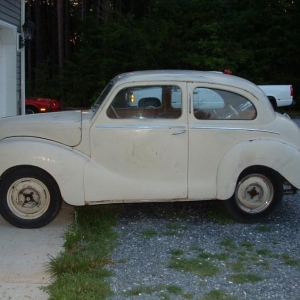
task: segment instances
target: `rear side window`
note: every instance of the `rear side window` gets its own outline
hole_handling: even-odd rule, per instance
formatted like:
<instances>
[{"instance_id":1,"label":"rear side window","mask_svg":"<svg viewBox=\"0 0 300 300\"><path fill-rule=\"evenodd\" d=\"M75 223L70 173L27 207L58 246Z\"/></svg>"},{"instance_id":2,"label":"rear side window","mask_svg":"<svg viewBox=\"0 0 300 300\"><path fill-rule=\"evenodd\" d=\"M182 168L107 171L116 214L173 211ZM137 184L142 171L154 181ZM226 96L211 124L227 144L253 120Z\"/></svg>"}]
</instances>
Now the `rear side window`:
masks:
<instances>
[{"instance_id":1,"label":"rear side window","mask_svg":"<svg viewBox=\"0 0 300 300\"><path fill-rule=\"evenodd\" d=\"M196 119L223 120L251 120L255 119L257 114L254 106L251 101L240 95L232 92L218 89L200 88L195 88L193 94L193 101L194 115Z\"/></svg>"}]
</instances>

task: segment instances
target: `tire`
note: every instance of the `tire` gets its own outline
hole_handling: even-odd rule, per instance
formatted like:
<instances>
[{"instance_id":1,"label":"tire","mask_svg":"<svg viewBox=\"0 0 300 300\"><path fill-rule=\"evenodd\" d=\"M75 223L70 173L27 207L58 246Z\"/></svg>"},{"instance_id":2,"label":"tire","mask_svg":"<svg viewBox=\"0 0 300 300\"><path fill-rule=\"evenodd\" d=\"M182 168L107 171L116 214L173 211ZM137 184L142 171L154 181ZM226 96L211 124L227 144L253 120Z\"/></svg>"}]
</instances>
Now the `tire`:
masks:
<instances>
[{"instance_id":1,"label":"tire","mask_svg":"<svg viewBox=\"0 0 300 300\"><path fill-rule=\"evenodd\" d=\"M51 176L44 171L40 169L32 167L22 167L9 172L0 182L0 212L4 219L14 226L22 228L39 228L44 226L51 222L57 215L61 208L62 200L57 184Z\"/></svg>"},{"instance_id":2,"label":"tire","mask_svg":"<svg viewBox=\"0 0 300 300\"><path fill-rule=\"evenodd\" d=\"M229 213L237 220L241 222L253 223L262 221L268 218L272 215L279 209L282 202L283 194L283 185L278 174L274 171L268 169L264 170L243 172L239 179L233 196L229 199L225 201L225 206Z\"/></svg>"},{"instance_id":3,"label":"tire","mask_svg":"<svg viewBox=\"0 0 300 300\"><path fill-rule=\"evenodd\" d=\"M278 109L277 108L277 103L275 98L270 96L268 96L268 98L274 110Z\"/></svg>"},{"instance_id":4,"label":"tire","mask_svg":"<svg viewBox=\"0 0 300 300\"><path fill-rule=\"evenodd\" d=\"M25 114L34 114L38 113L38 109L32 106L26 106L25 109Z\"/></svg>"}]
</instances>

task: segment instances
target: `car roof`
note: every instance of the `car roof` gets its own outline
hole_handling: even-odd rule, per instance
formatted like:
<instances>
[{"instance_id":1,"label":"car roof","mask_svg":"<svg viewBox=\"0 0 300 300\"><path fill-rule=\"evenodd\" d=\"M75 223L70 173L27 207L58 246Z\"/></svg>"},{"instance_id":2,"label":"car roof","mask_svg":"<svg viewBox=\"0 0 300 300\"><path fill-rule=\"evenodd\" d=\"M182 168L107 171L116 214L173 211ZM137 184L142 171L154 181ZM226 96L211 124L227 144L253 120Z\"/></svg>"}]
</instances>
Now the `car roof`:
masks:
<instances>
[{"instance_id":1,"label":"car roof","mask_svg":"<svg viewBox=\"0 0 300 300\"><path fill-rule=\"evenodd\" d=\"M265 94L253 83L245 79L236 76L225 74L221 72L213 71L205 71L183 70L150 70L146 71L137 71L120 74L113 78L113 82L118 85L130 82L155 81L173 81L196 82L209 83L226 85L236 87L247 90L253 94L258 94L265 96Z\"/></svg>"}]
</instances>

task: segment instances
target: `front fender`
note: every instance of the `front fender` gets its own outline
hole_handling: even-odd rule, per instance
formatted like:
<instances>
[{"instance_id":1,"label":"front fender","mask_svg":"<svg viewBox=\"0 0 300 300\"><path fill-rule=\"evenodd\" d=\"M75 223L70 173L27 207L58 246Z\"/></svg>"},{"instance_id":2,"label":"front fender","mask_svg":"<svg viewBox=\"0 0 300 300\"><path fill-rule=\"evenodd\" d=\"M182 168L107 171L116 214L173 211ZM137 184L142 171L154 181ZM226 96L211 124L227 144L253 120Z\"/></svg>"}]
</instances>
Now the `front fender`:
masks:
<instances>
[{"instance_id":1,"label":"front fender","mask_svg":"<svg viewBox=\"0 0 300 300\"><path fill-rule=\"evenodd\" d=\"M70 147L47 140L35 138L22 138L16 137L4 139L0 143L0 174L2 174L10 168L25 165L35 166L44 170L50 174L56 181L59 187L63 199L68 203L72 205L84 205L84 182L83 177L84 171L84 167L89 158L83 154L75 150Z\"/></svg>"},{"instance_id":2,"label":"front fender","mask_svg":"<svg viewBox=\"0 0 300 300\"><path fill-rule=\"evenodd\" d=\"M300 187L300 174L299 170L300 166L300 150L290 145L283 142L271 140L262 140L251 140L242 142L232 147L223 157L218 169L217 178L217 199L228 199L233 195L238 178L242 171L251 166L264 166L272 169L276 171L280 174L294 186L299 189Z\"/></svg>"}]
</instances>

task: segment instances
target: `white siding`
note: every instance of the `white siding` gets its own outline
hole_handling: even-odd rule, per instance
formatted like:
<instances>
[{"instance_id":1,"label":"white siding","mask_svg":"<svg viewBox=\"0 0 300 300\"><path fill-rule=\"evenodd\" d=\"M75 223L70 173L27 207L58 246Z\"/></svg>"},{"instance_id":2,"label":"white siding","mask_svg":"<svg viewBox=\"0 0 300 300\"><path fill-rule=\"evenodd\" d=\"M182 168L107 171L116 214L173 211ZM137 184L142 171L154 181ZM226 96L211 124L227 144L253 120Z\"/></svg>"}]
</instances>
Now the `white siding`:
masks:
<instances>
[{"instance_id":1,"label":"white siding","mask_svg":"<svg viewBox=\"0 0 300 300\"><path fill-rule=\"evenodd\" d=\"M15 115L19 113L19 102L21 86L20 69L21 67L20 54L17 50L17 34L21 29L21 6L22 0L0 0L0 117Z\"/></svg>"}]
</instances>

